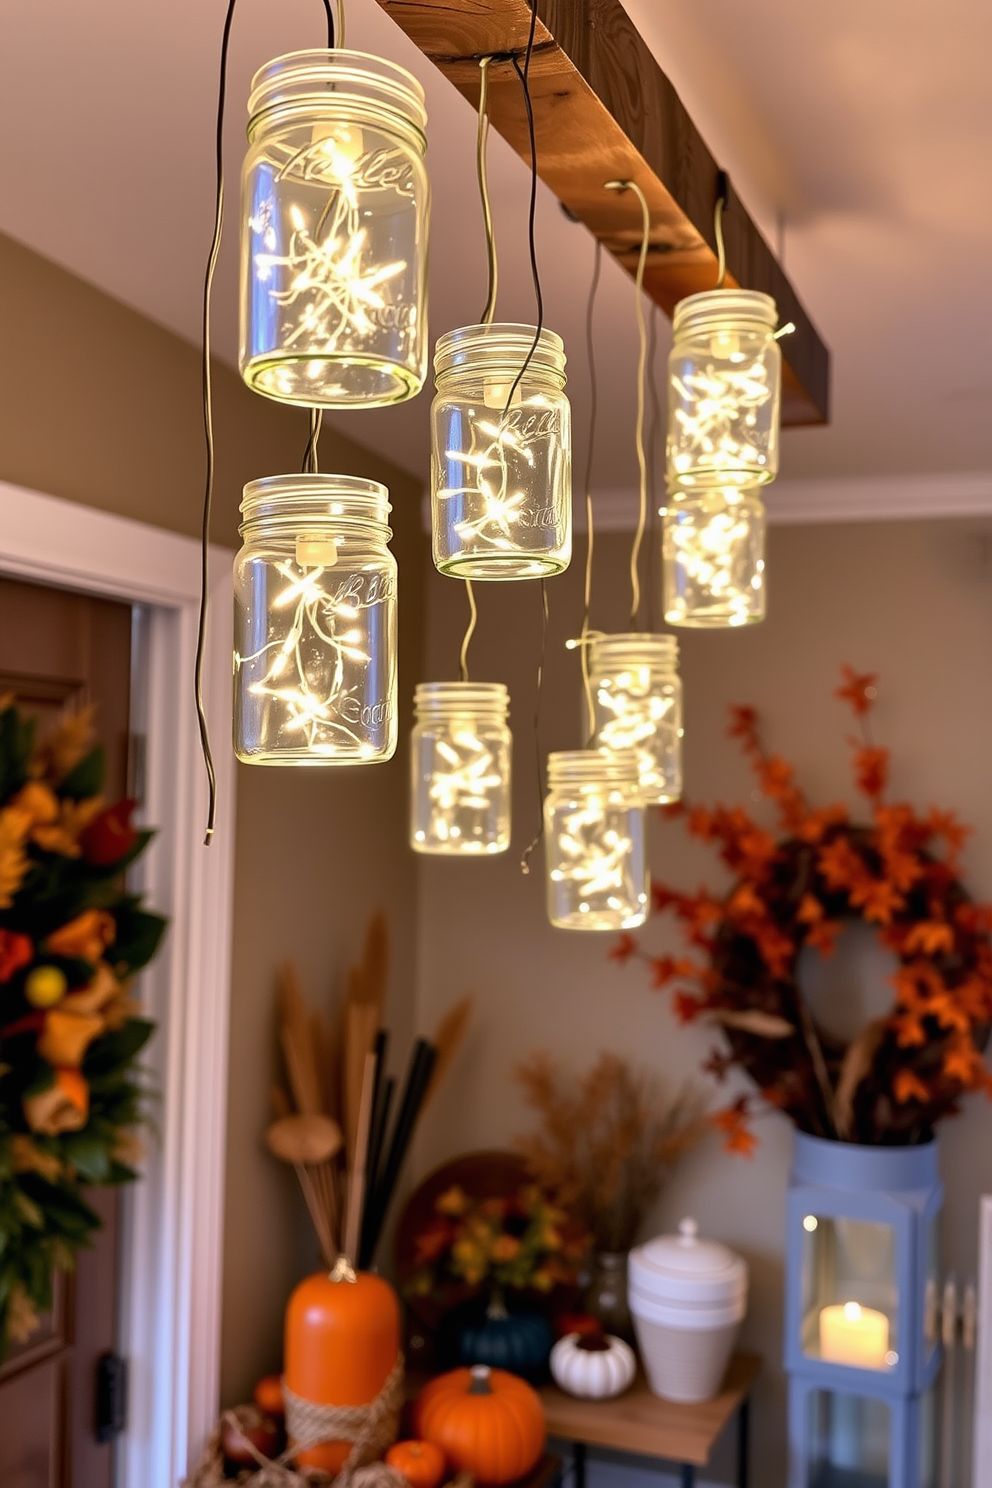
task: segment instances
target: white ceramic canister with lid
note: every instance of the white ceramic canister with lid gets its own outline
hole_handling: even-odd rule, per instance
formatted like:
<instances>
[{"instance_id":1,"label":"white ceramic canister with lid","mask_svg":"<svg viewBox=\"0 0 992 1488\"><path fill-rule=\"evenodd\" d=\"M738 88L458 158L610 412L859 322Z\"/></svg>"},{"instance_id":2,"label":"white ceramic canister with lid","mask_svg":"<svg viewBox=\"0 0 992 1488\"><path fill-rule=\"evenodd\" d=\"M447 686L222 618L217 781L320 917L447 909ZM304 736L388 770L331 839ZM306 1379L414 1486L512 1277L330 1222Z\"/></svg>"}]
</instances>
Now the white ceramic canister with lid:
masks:
<instances>
[{"instance_id":1,"label":"white ceramic canister with lid","mask_svg":"<svg viewBox=\"0 0 992 1488\"><path fill-rule=\"evenodd\" d=\"M747 1307L748 1273L745 1261L722 1243L699 1239L695 1220L683 1219L678 1235L658 1237L631 1251L629 1261L628 1301L651 1391L665 1399L685 1403L708 1400L717 1393Z\"/></svg>"}]
</instances>

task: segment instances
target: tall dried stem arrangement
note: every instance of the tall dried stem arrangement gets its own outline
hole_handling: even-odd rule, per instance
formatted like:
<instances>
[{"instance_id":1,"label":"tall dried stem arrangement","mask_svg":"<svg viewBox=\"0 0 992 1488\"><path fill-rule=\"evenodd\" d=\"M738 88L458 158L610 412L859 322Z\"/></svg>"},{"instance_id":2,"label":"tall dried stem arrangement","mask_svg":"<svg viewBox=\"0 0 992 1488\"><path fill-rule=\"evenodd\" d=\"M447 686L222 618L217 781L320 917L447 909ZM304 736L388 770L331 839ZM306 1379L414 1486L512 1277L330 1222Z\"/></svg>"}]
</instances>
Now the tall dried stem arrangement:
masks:
<instances>
[{"instance_id":1,"label":"tall dried stem arrangement","mask_svg":"<svg viewBox=\"0 0 992 1488\"><path fill-rule=\"evenodd\" d=\"M514 1074L539 1122L535 1132L517 1139L516 1144L536 1182L592 1235L597 1251L618 1252L630 1249L673 1166L708 1130L699 1094L689 1086L674 1095L667 1094L651 1074L635 1070L619 1055L604 1052L584 1075L565 1077L549 1053L538 1051L518 1066Z\"/></svg>"}]
</instances>

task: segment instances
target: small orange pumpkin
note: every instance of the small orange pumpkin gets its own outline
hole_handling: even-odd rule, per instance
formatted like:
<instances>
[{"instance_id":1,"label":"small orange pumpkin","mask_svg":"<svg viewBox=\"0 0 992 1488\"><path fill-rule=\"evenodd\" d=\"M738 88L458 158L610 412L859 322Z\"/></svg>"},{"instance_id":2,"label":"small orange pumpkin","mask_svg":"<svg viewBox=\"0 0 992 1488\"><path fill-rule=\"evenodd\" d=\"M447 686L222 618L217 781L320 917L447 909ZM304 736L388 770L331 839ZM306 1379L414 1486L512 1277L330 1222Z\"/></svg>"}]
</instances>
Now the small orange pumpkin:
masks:
<instances>
[{"instance_id":1,"label":"small orange pumpkin","mask_svg":"<svg viewBox=\"0 0 992 1488\"><path fill-rule=\"evenodd\" d=\"M444 1478L446 1467L445 1455L439 1446L427 1441L407 1440L394 1444L386 1453L385 1462L401 1474L413 1488L438 1488Z\"/></svg>"},{"instance_id":2,"label":"small orange pumpkin","mask_svg":"<svg viewBox=\"0 0 992 1488\"><path fill-rule=\"evenodd\" d=\"M471 1473L480 1484L503 1485L530 1473L542 1455L546 1436L544 1414L538 1394L523 1380L505 1371L478 1365L452 1371L429 1382L417 1399L414 1411L415 1428L423 1439L441 1447L454 1471Z\"/></svg>"}]
</instances>

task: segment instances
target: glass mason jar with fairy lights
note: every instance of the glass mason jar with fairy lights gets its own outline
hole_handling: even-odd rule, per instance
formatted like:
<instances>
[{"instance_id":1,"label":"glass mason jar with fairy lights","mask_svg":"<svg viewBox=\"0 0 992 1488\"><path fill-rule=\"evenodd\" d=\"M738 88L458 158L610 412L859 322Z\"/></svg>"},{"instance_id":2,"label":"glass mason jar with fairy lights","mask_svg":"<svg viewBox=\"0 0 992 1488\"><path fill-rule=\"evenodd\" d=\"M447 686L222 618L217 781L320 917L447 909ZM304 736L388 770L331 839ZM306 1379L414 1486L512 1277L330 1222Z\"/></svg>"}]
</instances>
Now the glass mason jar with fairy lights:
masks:
<instances>
[{"instance_id":1,"label":"glass mason jar with fairy lights","mask_svg":"<svg viewBox=\"0 0 992 1488\"><path fill-rule=\"evenodd\" d=\"M505 685L497 683L450 681L418 684L415 695L415 720L411 750L411 846L417 852L445 855L495 854L507 850L510 842L511 735L507 722L509 695Z\"/></svg>"},{"instance_id":2,"label":"glass mason jar with fairy lights","mask_svg":"<svg viewBox=\"0 0 992 1488\"><path fill-rule=\"evenodd\" d=\"M553 926L569 929L610 931L638 927L648 917L649 887L645 839L644 801L640 790L638 758L633 750L615 753L593 750L554 752L548 755L548 790L544 805L544 820L548 915Z\"/></svg>"},{"instance_id":3,"label":"glass mason jar with fairy lights","mask_svg":"<svg viewBox=\"0 0 992 1488\"><path fill-rule=\"evenodd\" d=\"M429 208L423 89L407 70L381 58L343 50L307 50L276 58L254 76L249 102L248 147L242 181L240 370L253 390L280 401L322 407L378 406L404 400L420 391L427 366L426 259Z\"/></svg>"},{"instance_id":4,"label":"glass mason jar with fairy lights","mask_svg":"<svg viewBox=\"0 0 992 1488\"><path fill-rule=\"evenodd\" d=\"M384 761L392 756L397 742L396 563L387 546L389 505L387 489L375 481L333 474L301 474L261 478L244 487L242 545L235 561L234 745L238 758L251 763L278 765L332 765Z\"/></svg>"},{"instance_id":5,"label":"glass mason jar with fairy lights","mask_svg":"<svg viewBox=\"0 0 992 1488\"><path fill-rule=\"evenodd\" d=\"M724 486L670 494L663 518L663 570L665 623L688 628L716 628L740 626L763 621L766 611L765 553L766 518L763 500L758 487Z\"/></svg>"},{"instance_id":6,"label":"glass mason jar with fairy lights","mask_svg":"<svg viewBox=\"0 0 992 1488\"><path fill-rule=\"evenodd\" d=\"M682 685L678 670L678 640L672 636L647 632L594 636L589 646L589 675L593 706L594 746L612 753L632 750L637 760L641 795L645 803L656 804L679 800L682 789Z\"/></svg>"},{"instance_id":7,"label":"glass mason jar with fairy lights","mask_svg":"<svg viewBox=\"0 0 992 1488\"><path fill-rule=\"evenodd\" d=\"M776 302L767 294L739 289L721 289L692 295L677 303L673 317L673 343L669 361L668 396L667 479L669 492L693 490L701 487L752 486L773 480L778 470L781 391L781 352L774 335L777 322Z\"/></svg>"},{"instance_id":8,"label":"glass mason jar with fairy lights","mask_svg":"<svg viewBox=\"0 0 992 1488\"><path fill-rule=\"evenodd\" d=\"M561 338L549 330L523 325L482 324L455 329L440 338L434 355L437 393L432 406L432 522L434 562L441 573L469 579L508 580L545 577L565 570L571 557L571 434L569 402L565 395L565 356Z\"/></svg>"}]
</instances>

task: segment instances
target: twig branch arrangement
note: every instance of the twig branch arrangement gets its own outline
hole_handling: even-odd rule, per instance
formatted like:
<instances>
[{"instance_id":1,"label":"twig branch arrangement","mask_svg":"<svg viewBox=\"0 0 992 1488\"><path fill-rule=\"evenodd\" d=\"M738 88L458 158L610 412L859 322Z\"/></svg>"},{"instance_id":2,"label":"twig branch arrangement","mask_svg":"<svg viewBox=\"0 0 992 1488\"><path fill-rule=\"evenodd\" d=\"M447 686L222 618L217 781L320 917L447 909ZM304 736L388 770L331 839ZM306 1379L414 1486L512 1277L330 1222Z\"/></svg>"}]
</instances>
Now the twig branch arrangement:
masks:
<instances>
[{"instance_id":1,"label":"twig branch arrangement","mask_svg":"<svg viewBox=\"0 0 992 1488\"><path fill-rule=\"evenodd\" d=\"M463 1040L470 1018L471 998L460 999L442 1018L433 1041L417 1038L410 1057L396 1116L389 1128L397 1082L387 1068L389 1037L382 1021L389 975L389 937L385 917L377 912L368 925L362 961L349 970L345 1003L335 1024L318 1011L309 1012L295 966L290 961L280 971L277 994L278 1038L288 1086L276 1086L271 1093L274 1119L265 1136L271 1154L294 1167L326 1265L333 1267L340 1254L356 1267L367 1268L373 1261L418 1121L451 1064Z\"/></svg>"},{"instance_id":2,"label":"twig branch arrangement","mask_svg":"<svg viewBox=\"0 0 992 1488\"><path fill-rule=\"evenodd\" d=\"M699 1096L689 1088L669 1097L650 1075L635 1070L618 1055L604 1052L590 1069L578 1077L564 1077L548 1053L535 1052L514 1071L527 1102L540 1118L536 1132L518 1139L516 1145L539 1187L590 1234L597 1252L622 1252L631 1249L672 1165L704 1136L707 1126Z\"/></svg>"}]
</instances>

